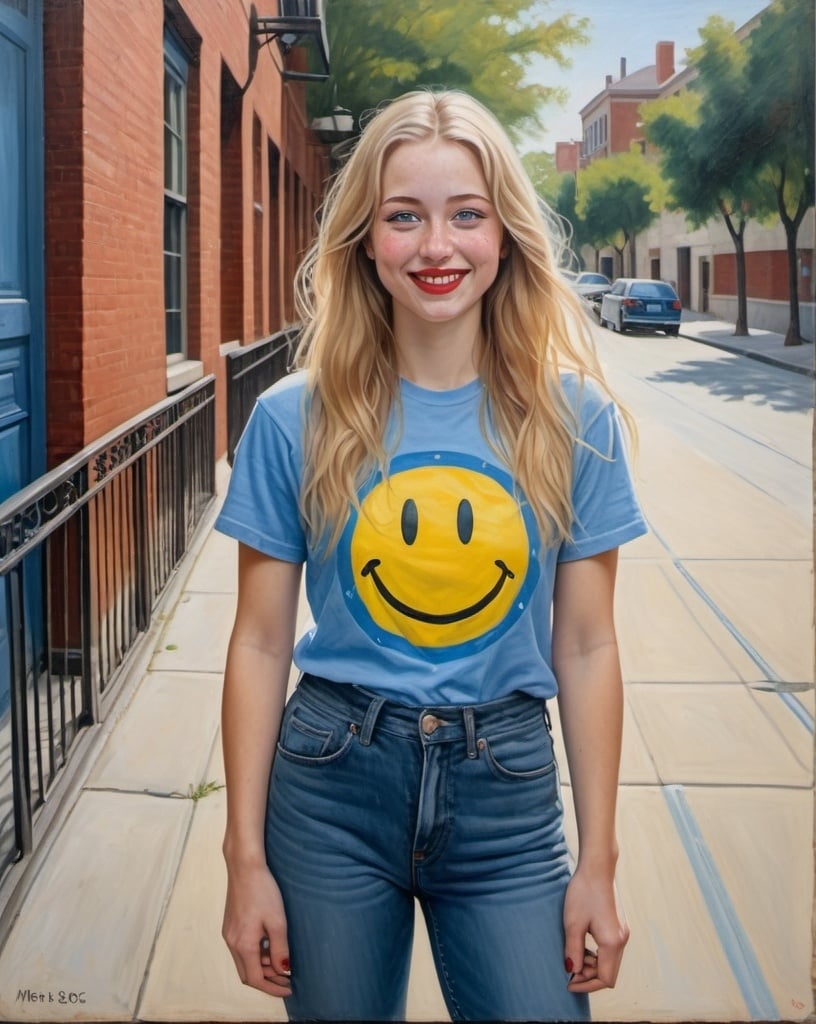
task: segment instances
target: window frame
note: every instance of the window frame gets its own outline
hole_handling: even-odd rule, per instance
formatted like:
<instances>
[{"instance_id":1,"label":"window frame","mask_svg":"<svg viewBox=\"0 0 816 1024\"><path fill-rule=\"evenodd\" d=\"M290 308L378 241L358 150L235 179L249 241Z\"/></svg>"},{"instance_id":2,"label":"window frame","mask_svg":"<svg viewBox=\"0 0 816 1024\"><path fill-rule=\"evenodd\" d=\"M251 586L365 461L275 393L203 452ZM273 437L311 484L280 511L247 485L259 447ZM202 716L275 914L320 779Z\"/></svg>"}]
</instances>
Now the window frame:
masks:
<instances>
[{"instance_id":1,"label":"window frame","mask_svg":"<svg viewBox=\"0 0 816 1024\"><path fill-rule=\"evenodd\" d=\"M164 108L163 113L164 134L163 229L164 302L165 316L165 352L168 365L185 361L188 357L187 288L188 254L187 240L188 220L188 101L189 61L180 42L169 27L164 25L163 64L164 68L163 91ZM179 89L178 123L168 123L168 78ZM168 151L168 134L178 141L179 167L175 180L168 182L168 170L170 155ZM168 287L169 267L168 262L171 257L178 261L178 271L174 275L179 307L169 305ZM177 222L178 249L168 250L168 217ZM167 323L171 314L178 317L178 338L173 338L174 349L178 342L179 351L170 351L171 338Z\"/></svg>"}]
</instances>

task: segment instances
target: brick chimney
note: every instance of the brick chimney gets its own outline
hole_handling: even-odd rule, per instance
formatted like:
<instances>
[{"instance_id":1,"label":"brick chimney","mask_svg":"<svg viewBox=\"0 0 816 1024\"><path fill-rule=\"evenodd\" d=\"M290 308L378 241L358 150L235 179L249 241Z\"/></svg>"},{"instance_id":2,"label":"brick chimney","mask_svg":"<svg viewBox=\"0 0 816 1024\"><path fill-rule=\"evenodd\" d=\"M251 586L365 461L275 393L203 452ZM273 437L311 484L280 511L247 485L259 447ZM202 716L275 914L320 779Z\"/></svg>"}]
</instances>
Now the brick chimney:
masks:
<instances>
[{"instance_id":1,"label":"brick chimney","mask_svg":"<svg viewBox=\"0 0 816 1024\"><path fill-rule=\"evenodd\" d=\"M660 85L673 76L675 72L674 57L674 41L661 41L656 44L656 70L657 84Z\"/></svg>"}]
</instances>

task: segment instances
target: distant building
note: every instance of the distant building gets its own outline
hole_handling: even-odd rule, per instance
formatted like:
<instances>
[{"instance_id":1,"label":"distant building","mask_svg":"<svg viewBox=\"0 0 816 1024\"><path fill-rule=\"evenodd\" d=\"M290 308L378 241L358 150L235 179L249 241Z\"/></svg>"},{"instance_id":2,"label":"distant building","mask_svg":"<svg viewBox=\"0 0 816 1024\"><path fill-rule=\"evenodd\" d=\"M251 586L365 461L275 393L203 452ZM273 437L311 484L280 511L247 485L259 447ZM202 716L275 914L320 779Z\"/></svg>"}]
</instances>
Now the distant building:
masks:
<instances>
[{"instance_id":1,"label":"distant building","mask_svg":"<svg viewBox=\"0 0 816 1024\"><path fill-rule=\"evenodd\" d=\"M620 79L615 81L612 76L607 74L604 89L580 110L582 126L581 166L587 166L592 160L628 151L633 142L642 142L643 134L641 130L639 109L642 103L658 98L662 93L664 85L675 75L674 42L663 41L656 44L656 63L627 75L626 57L620 60Z\"/></svg>"},{"instance_id":2,"label":"distant building","mask_svg":"<svg viewBox=\"0 0 816 1024\"><path fill-rule=\"evenodd\" d=\"M685 308L712 313L732 322L736 319L736 276L734 246L724 223L716 218L700 229L689 229L682 212L664 211L654 225L636 239L637 275L674 282ZM641 122L643 104L681 92L697 77L693 64L676 71L673 41L660 41L655 46L655 63L627 74L626 59L621 58L619 79L607 75L603 89L581 108L582 140L577 161L574 142L556 143L556 167L558 171L576 173L593 161L626 152L637 143L647 152ZM789 311L787 273L788 262L784 232L780 222L766 227L750 220L745 233L748 313L750 327L786 332ZM816 332L816 307L814 288L814 253L816 218L812 207L800 228L797 273L802 333L812 341ZM583 254L586 261L611 278L623 274L619 256L611 246L597 252L589 248ZM741 42L747 39L762 17L762 10L734 33Z\"/></svg>"}]
</instances>

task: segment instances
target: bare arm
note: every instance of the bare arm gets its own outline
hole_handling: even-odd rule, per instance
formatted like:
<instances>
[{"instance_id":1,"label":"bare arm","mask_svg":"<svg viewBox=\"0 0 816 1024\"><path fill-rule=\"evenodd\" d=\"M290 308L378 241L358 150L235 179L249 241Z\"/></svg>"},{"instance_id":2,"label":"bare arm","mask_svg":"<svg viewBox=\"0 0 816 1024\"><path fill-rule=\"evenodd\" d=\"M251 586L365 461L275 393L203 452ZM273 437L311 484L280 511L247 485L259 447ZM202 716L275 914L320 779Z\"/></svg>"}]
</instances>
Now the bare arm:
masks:
<instances>
[{"instance_id":1,"label":"bare arm","mask_svg":"<svg viewBox=\"0 0 816 1024\"><path fill-rule=\"evenodd\" d=\"M284 705L293 647L301 571L301 565L272 559L244 545L239 545L239 579L237 612L228 650L222 706L222 732L227 794L227 823L223 849L229 875L223 932L242 981L274 996L290 995L286 925L280 892L265 863L264 827L268 782ZM265 938L269 943L268 952L260 946Z\"/></svg>"},{"instance_id":2,"label":"bare arm","mask_svg":"<svg viewBox=\"0 0 816 1024\"><path fill-rule=\"evenodd\" d=\"M613 613L614 588L617 564L617 548L596 556L558 565L554 595L553 664L559 687L559 710L568 761L579 835L579 852L575 873L567 891L564 914L566 935L565 958L575 974L569 986L572 991L587 992L614 986L629 931L616 900L614 877L618 851L615 829L615 815L622 732L623 692ZM584 956L587 932L593 936L598 950L598 962Z\"/></svg>"}]
</instances>

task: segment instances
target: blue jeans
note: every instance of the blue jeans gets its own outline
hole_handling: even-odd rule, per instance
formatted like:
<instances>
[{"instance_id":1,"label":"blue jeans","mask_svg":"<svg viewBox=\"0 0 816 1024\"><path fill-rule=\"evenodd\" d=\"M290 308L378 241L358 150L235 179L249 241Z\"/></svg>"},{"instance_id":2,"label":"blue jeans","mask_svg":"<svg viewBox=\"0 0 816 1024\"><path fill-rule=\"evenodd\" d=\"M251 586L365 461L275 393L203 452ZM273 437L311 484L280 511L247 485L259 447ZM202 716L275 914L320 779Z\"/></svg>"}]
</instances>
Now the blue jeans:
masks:
<instances>
[{"instance_id":1,"label":"blue jeans","mask_svg":"<svg viewBox=\"0 0 816 1024\"><path fill-rule=\"evenodd\" d=\"M563 832L558 775L543 702L522 694L471 707L407 708L351 685L337 684L306 675L286 707L270 783L266 831L267 861L283 895L288 922L293 994L287 1001L287 1013L294 1020L404 1020L416 898L424 912L442 993L453 1020L588 1020L588 998L568 993L564 964L563 899L570 872Z\"/></svg>"}]
</instances>

